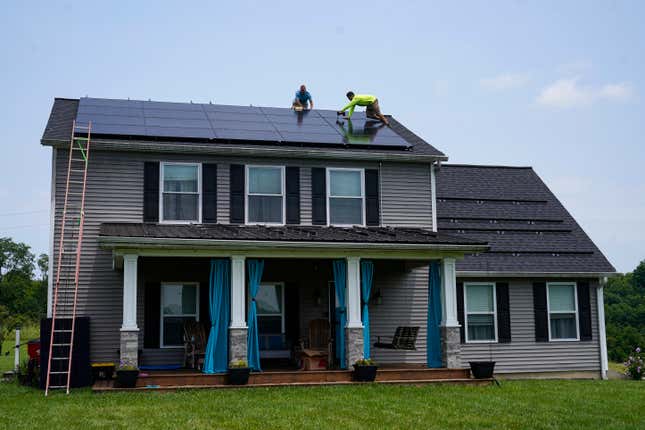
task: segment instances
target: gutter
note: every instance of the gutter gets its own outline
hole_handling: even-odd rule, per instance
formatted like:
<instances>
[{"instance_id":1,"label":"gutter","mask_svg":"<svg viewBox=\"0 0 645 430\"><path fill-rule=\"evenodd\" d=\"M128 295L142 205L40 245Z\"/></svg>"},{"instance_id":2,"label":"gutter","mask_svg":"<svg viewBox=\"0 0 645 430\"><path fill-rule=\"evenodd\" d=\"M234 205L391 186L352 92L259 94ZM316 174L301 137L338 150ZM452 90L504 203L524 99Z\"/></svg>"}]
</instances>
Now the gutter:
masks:
<instances>
[{"instance_id":1,"label":"gutter","mask_svg":"<svg viewBox=\"0 0 645 430\"><path fill-rule=\"evenodd\" d=\"M341 160L384 161L399 161L423 163L432 163L436 161L445 161L449 158L444 155L426 155L401 152L379 152L372 150L361 152L353 152L346 150L297 147L286 147L278 145L274 148L216 143L195 143L157 142L133 140L92 139L93 150L139 152L202 154L233 156L273 157L294 158L311 158ZM45 146L51 146L55 148L65 148L69 145L69 141L42 139L41 144Z\"/></svg>"},{"instance_id":2,"label":"gutter","mask_svg":"<svg viewBox=\"0 0 645 430\"><path fill-rule=\"evenodd\" d=\"M535 278L543 277L556 278L592 278L617 276L619 274L615 272L515 272L493 271L457 271L456 275L460 277L468 277L472 278L477 277L492 277Z\"/></svg>"}]
</instances>

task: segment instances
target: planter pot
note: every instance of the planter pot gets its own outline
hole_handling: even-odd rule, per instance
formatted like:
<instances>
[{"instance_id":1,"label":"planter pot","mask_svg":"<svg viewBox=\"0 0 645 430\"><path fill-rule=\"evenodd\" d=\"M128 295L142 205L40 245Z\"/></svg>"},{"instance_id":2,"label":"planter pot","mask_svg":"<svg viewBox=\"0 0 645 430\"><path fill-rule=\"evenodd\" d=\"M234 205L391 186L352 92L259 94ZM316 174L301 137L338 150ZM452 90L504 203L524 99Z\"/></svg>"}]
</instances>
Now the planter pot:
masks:
<instances>
[{"instance_id":1,"label":"planter pot","mask_svg":"<svg viewBox=\"0 0 645 430\"><path fill-rule=\"evenodd\" d=\"M378 366L372 365L362 366L354 365L353 379L358 382L372 382L375 380Z\"/></svg>"},{"instance_id":2,"label":"planter pot","mask_svg":"<svg viewBox=\"0 0 645 430\"><path fill-rule=\"evenodd\" d=\"M137 380L139 374L139 370L117 370L117 383L119 387L124 388L135 388Z\"/></svg>"},{"instance_id":3,"label":"planter pot","mask_svg":"<svg viewBox=\"0 0 645 430\"><path fill-rule=\"evenodd\" d=\"M229 385L246 385L248 382L250 372L250 368L228 368L227 381Z\"/></svg>"},{"instance_id":4,"label":"planter pot","mask_svg":"<svg viewBox=\"0 0 645 430\"><path fill-rule=\"evenodd\" d=\"M482 361L480 362L469 362L472 374L474 378L479 379L489 379L493 377L495 362L493 361Z\"/></svg>"}]
</instances>

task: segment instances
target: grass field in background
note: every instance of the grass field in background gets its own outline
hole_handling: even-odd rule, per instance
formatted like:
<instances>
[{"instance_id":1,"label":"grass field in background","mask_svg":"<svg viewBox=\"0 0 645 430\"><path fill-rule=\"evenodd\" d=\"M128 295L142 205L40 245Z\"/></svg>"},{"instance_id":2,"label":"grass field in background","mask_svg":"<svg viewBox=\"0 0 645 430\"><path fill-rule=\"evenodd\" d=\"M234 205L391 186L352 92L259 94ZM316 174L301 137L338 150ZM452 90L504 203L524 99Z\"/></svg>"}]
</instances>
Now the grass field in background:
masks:
<instances>
[{"instance_id":1,"label":"grass field in background","mask_svg":"<svg viewBox=\"0 0 645 430\"><path fill-rule=\"evenodd\" d=\"M92 429L150 428L161 429L279 429L334 429L527 429L645 429L645 382L625 380L601 381L545 380L503 381L502 386L370 385L202 390L190 390L169 393L153 392L92 394L88 389L75 390L68 397L59 392L46 399L41 391L6 383L0 385L0 422L3 428Z\"/></svg>"},{"instance_id":2,"label":"grass field in background","mask_svg":"<svg viewBox=\"0 0 645 430\"><path fill-rule=\"evenodd\" d=\"M14 369L15 333L13 330L10 335L4 340L2 347L2 352L0 355L0 376L3 372ZM29 325L31 326L26 326L21 329L21 344L25 343L29 340L39 338L39 327L35 325ZM27 353L27 346L25 345L20 348L20 361L24 361L28 358Z\"/></svg>"}]
</instances>

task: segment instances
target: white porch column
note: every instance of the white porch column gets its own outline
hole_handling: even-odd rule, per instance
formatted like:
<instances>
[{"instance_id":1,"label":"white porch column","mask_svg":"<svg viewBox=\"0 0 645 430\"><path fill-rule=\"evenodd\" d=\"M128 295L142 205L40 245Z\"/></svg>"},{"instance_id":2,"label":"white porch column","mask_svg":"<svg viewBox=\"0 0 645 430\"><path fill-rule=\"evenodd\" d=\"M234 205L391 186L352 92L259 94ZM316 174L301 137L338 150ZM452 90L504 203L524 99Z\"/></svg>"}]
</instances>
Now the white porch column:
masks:
<instances>
[{"instance_id":1,"label":"white porch column","mask_svg":"<svg viewBox=\"0 0 645 430\"><path fill-rule=\"evenodd\" d=\"M607 372L608 374L608 358L606 338L605 311L604 313L604 285L606 281L606 278L600 280L599 285L597 288L597 309L599 328L600 357L601 365L601 379L608 379Z\"/></svg>"},{"instance_id":2,"label":"white porch column","mask_svg":"<svg viewBox=\"0 0 645 430\"><path fill-rule=\"evenodd\" d=\"M347 328L361 328L363 327L361 319L361 300L359 258L357 257L347 257L347 275L346 296L347 318Z\"/></svg>"},{"instance_id":3,"label":"white porch column","mask_svg":"<svg viewBox=\"0 0 645 430\"><path fill-rule=\"evenodd\" d=\"M454 258L443 258L441 269L442 297L442 326L449 327L460 327L457 314L456 278L455 261Z\"/></svg>"},{"instance_id":4,"label":"white porch column","mask_svg":"<svg viewBox=\"0 0 645 430\"><path fill-rule=\"evenodd\" d=\"M121 331L138 331L137 320L137 277L138 255L134 254L126 254L123 258L123 318Z\"/></svg>"},{"instance_id":5,"label":"white porch column","mask_svg":"<svg viewBox=\"0 0 645 430\"><path fill-rule=\"evenodd\" d=\"M230 328L247 328L245 312L245 256L231 256L231 321Z\"/></svg>"}]
</instances>

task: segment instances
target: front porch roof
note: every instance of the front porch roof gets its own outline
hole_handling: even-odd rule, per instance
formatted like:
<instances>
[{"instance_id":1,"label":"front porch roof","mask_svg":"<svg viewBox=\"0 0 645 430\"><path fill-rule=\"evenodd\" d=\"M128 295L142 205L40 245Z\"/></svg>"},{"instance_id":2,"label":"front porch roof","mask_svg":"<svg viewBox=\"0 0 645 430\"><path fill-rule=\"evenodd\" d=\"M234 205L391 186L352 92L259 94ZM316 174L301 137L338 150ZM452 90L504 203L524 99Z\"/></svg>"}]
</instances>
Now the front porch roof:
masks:
<instances>
[{"instance_id":1,"label":"front porch roof","mask_svg":"<svg viewBox=\"0 0 645 430\"><path fill-rule=\"evenodd\" d=\"M318 226L263 226L257 225L189 224L185 225L142 223L103 223L100 228L99 241L102 247L117 250L163 248L181 249L259 250L312 250L357 251L420 252L427 257L431 253L452 253L461 254L488 250L487 242L436 232L421 228L401 227L353 227L349 228Z\"/></svg>"}]
</instances>

